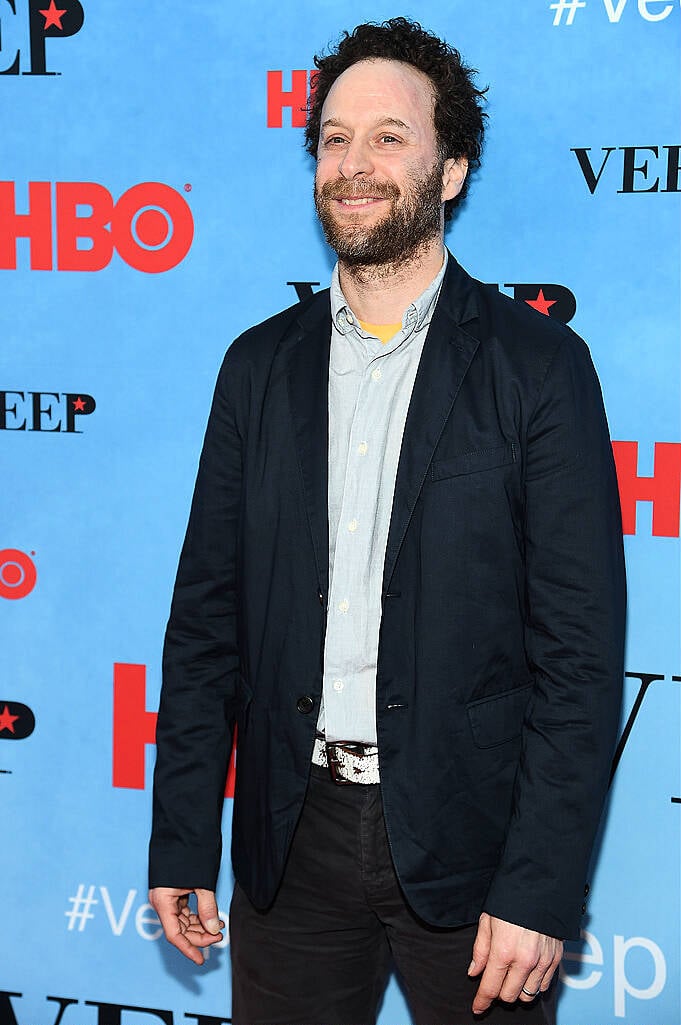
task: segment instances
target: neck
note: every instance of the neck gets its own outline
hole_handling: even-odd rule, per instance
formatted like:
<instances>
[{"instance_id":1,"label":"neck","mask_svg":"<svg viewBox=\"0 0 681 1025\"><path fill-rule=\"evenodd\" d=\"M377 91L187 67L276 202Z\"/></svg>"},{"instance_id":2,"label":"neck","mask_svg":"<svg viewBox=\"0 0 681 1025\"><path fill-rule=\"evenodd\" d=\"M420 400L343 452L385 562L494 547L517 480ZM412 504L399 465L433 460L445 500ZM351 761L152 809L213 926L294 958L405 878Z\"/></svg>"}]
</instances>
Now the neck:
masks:
<instances>
[{"instance_id":1,"label":"neck","mask_svg":"<svg viewBox=\"0 0 681 1025\"><path fill-rule=\"evenodd\" d=\"M439 273L444 259L443 239L439 236L407 260L399 263L359 266L348 265L339 259L339 275L342 291L352 311L360 320L374 324L392 324L401 322L405 311L418 296L423 292Z\"/></svg>"}]
</instances>

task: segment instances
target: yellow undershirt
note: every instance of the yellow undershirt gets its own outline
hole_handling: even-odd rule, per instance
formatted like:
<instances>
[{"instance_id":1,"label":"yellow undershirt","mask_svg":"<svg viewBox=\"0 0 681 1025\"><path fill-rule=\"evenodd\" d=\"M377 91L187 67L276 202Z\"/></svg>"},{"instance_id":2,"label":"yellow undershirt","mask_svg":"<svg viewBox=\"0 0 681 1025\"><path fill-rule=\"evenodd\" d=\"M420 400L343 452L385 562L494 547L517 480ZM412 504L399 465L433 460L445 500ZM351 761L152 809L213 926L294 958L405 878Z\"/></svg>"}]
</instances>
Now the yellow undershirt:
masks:
<instances>
[{"instance_id":1,"label":"yellow undershirt","mask_svg":"<svg viewBox=\"0 0 681 1025\"><path fill-rule=\"evenodd\" d=\"M364 331L375 336L380 340L382 344L387 344L402 327L402 323L383 325L372 324L359 320L360 325Z\"/></svg>"}]
</instances>

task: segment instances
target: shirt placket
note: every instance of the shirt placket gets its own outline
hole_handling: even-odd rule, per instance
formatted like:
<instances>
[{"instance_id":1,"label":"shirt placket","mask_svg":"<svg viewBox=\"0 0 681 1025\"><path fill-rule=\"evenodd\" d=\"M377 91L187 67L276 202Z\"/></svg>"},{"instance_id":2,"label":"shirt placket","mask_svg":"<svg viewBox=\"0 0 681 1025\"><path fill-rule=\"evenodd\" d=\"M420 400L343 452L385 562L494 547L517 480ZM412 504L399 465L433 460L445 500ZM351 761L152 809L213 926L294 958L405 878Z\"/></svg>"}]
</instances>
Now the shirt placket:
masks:
<instances>
[{"instance_id":1,"label":"shirt placket","mask_svg":"<svg viewBox=\"0 0 681 1025\"><path fill-rule=\"evenodd\" d=\"M327 736L331 739L353 739L354 715L365 701L366 680L361 679L362 666L357 663L356 654L366 649L366 637L377 629L375 607L381 607L372 591L371 543L375 510L367 500L367 494L376 495L382 470L382 446L371 443L378 435L381 403L376 401L376 389L384 380L385 353L370 357L364 340L355 335L354 343L364 352L364 366L348 440L348 453L335 546L334 568L330 597L330 611L334 618L331 643L326 653L324 699ZM359 590L366 591L361 600L356 600ZM361 495L362 488L369 490Z\"/></svg>"}]
</instances>

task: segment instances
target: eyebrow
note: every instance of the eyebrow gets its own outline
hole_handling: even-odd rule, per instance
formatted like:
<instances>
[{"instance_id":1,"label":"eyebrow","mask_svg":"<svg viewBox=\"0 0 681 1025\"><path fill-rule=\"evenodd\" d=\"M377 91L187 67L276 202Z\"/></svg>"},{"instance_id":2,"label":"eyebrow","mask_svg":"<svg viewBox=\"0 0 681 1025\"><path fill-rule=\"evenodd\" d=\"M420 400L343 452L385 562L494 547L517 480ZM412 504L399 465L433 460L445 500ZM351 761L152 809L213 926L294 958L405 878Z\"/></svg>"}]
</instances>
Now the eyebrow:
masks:
<instances>
[{"instance_id":1,"label":"eyebrow","mask_svg":"<svg viewBox=\"0 0 681 1025\"><path fill-rule=\"evenodd\" d=\"M413 129L407 124L401 120L388 116L378 118L373 127L377 128L385 126L391 126L399 128L413 134ZM329 118L323 122L321 128L335 127L342 128L346 126L340 119L334 118Z\"/></svg>"}]
</instances>

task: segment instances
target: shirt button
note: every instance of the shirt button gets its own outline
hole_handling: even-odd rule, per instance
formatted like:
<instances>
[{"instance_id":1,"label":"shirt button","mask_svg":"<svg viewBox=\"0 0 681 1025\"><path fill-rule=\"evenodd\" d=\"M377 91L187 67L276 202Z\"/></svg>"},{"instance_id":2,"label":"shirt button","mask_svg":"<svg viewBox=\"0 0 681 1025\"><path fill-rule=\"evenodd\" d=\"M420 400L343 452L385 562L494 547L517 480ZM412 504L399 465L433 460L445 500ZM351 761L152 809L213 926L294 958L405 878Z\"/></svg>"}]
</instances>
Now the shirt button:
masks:
<instances>
[{"instance_id":1,"label":"shirt button","mask_svg":"<svg viewBox=\"0 0 681 1025\"><path fill-rule=\"evenodd\" d=\"M364 455L367 453L368 449L368 444L365 442L361 442L358 446L358 452L360 455Z\"/></svg>"},{"instance_id":2,"label":"shirt button","mask_svg":"<svg viewBox=\"0 0 681 1025\"><path fill-rule=\"evenodd\" d=\"M346 312L345 317L346 315L346 319L349 324L353 324L354 323L354 319L352 315L348 312Z\"/></svg>"},{"instance_id":3,"label":"shirt button","mask_svg":"<svg viewBox=\"0 0 681 1025\"><path fill-rule=\"evenodd\" d=\"M340 679L335 679L333 682L333 689L337 692L341 692L344 687L344 682Z\"/></svg>"},{"instance_id":4,"label":"shirt button","mask_svg":"<svg viewBox=\"0 0 681 1025\"><path fill-rule=\"evenodd\" d=\"M381 379L382 374L381 369L377 367L371 372L371 376L374 381L377 381Z\"/></svg>"},{"instance_id":5,"label":"shirt button","mask_svg":"<svg viewBox=\"0 0 681 1025\"><path fill-rule=\"evenodd\" d=\"M358 520L353 518L348 524L347 527L348 531L354 533L358 527Z\"/></svg>"},{"instance_id":6,"label":"shirt button","mask_svg":"<svg viewBox=\"0 0 681 1025\"><path fill-rule=\"evenodd\" d=\"M340 602L338 606L340 613L346 613L349 609L349 601L346 599Z\"/></svg>"}]
</instances>

